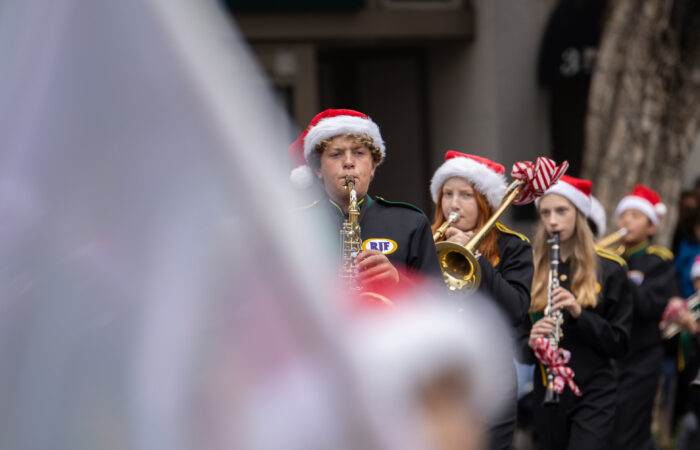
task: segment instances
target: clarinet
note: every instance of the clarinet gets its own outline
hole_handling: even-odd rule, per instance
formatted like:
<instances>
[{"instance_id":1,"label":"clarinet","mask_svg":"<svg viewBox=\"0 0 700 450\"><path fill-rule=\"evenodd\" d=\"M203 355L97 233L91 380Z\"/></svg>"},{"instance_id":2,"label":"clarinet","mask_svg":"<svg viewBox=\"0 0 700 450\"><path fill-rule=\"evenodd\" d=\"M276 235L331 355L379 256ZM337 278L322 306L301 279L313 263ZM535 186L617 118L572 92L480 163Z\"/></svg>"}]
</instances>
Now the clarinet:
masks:
<instances>
[{"instance_id":1,"label":"clarinet","mask_svg":"<svg viewBox=\"0 0 700 450\"><path fill-rule=\"evenodd\" d=\"M553 318L554 324L554 329L548 337L551 348L556 352L558 348L560 339L562 338L563 312L559 309L554 310L552 302L552 292L559 287L559 233L554 233L551 239L547 241L551 246L551 262L549 278L548 297L548 302L544 312L545 317ZM543 402L543 406L550 407L556 407L559 403L559 396L554 390L554 376L547 367L547 387Z\"/></svg>"}]
</instances>

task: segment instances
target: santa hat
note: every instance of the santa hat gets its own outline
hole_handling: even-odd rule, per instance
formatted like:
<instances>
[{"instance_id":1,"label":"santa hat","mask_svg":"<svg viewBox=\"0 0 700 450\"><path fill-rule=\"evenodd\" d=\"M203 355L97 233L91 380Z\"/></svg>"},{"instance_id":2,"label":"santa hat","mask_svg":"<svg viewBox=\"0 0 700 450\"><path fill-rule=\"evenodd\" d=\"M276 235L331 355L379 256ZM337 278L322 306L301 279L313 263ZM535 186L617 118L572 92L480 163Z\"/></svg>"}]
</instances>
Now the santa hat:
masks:
<instances>
[{"instance_id":1,"label":"santa hat","mask_svg":"<svg viewBox=\"0 0 700 450\"><path fill-rule=\"evenodd\" d=\"M504 175L505 171L503 166L486 158L462 153L450 150L445 154L445 161L436 171L431 182L430 189L433 201L437 203L438 197L443 185L449 178L460 177L468 181L474 189L484 196L491 208L496 209L501 205L507 186L507 182Z\"/></svg>"},{"instance_id":2,"label":"santa hat","mask_svg":"<svg viewBox=\"0 0 700 450\"><path fill-rule=\"evenodd\" d=\"M666 206L660 200L658 193L646 186L640 184L635 186L631 194L624 197L617 206L616 213L618 217L625 211L631 209L635 209L644 213L651 221L654 225L658 225L660 221L666 213Z\"/></svg>"},{"instance_id":3,"label":"santa hat","mask_svg":"<svg viewBox=\"0 0 700 450\"><path fill-rule=\"evenodd\" d=\"M433 303L418 300L415 295L426 296L422 292L403 299L401 307L362 317L353 323L350 331L351 357L360 373L381 397L381 403L387 407L408 411L415 410L415 400L421 388L438 378L441 373L452 372L460 374L466 388L464 401L475 406L478 412L487 423L497 418L510 395L515 396L514 386L509 386L508 373L512 371L512 356L503 319L493 305L477 293L464 308L464 314L455 314L455 308L432 297Z\"/></svg>"},{"instance_id":4,"label":"santa hat","mask_svg":"<svg viewBox=\"0 0 700 450\"><path fill-rule=\"evenodd\" d=\"M562 175L558 182L545 191L543 197L553 193L564 197L576 206L576 207L584 216L589 217L591 210L591 197L590 193L592 184L590 180L581 179L566 175ZM539 206L540 197L536 201L536 205Z\"/></svg>"},{"instance_id":5,"label":"santa hat","mask_svg":"<svg viewBox=\"0 0 700 450\"><path fill-rule=\"evenodd\" d=\"M700 277L700 255L698 255L695 260L691 268L690 274L691 278L691 280Z\"/></svg>"},{"instance_id":6,"label":"santa hat","mask_svg":"<svg viewBox=\"0 0 700 450\"><path fill-rule=\"evenodd\" d=\"M290 174L290 179L294 185L301 188L309 186L313 183L313 172L308 165L313 151L317 144L326 139L345 134L362 135L367 135L380 150L383 159L386 153L385 145L378 127L368 116L360 112L348 109L328 109L315 116L299 138L289 147L289 155L295 167Z\"/></svg>"},{"instance_id":7,"label":"santa hat","mask_svg":"<svg viewBox=\"0 0 700 450\"><path fill-rule=\"evenodd\" d=\"M588 217L596 226L596 231L595 236L597 240L601 239L605 236L607 215L602 205L597 198L591 195L591 206L590 213Z\"/></svg>"}]
</instances>

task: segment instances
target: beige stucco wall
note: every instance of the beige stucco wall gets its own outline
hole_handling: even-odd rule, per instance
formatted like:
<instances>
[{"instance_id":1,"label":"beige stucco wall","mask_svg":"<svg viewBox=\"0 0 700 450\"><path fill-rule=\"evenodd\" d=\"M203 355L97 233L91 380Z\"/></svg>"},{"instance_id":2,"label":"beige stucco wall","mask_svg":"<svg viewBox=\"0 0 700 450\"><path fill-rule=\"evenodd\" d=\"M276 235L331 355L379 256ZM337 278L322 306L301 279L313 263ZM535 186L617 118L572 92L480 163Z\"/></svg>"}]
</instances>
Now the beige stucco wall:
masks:
<instances>
[{"instance_id":1,"label":"beige stucco wall","mask_svg":"<svg viewBox=\"0 0 700 450\"><path fill-rule=\"evenodd\" d=\"M483 155L509 165L516 160L529 159L547 153L549 147L547 126L546 93L536 86L536 65L539 42L553 2L543 0L475 0L476 22L476 37L470 44L448 45L431 53L429 68L430 78L430 94L431 144L434 165L439 164L445 150L451 148Z\"/></svg>"}]
</instances>

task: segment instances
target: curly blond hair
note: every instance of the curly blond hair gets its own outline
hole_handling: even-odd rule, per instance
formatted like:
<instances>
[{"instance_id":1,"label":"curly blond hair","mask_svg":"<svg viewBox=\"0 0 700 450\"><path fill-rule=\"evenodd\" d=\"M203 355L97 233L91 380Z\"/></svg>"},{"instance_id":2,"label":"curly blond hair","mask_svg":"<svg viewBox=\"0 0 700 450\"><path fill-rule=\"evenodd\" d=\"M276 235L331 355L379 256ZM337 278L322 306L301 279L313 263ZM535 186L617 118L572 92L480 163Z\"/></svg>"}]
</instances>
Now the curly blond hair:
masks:
<instances>
[{"instance_id":1,"label":"curly blond hair","mask_svg":"<svg viewBox=\"0 0 700 450\"><path fill-rule=\"evenodd\" d=\"M366 146L369 150L376 168L383 162L383 156L380 148L374 144L374 142L372 138L366 134L359 134L347 133L321 140L314 148L309 158L309 165L314 169L318 169L320 166L320 157L325 150L331 143L334 138L338 137L353 138L356 144Z\"/></svg>"}]
</instances>

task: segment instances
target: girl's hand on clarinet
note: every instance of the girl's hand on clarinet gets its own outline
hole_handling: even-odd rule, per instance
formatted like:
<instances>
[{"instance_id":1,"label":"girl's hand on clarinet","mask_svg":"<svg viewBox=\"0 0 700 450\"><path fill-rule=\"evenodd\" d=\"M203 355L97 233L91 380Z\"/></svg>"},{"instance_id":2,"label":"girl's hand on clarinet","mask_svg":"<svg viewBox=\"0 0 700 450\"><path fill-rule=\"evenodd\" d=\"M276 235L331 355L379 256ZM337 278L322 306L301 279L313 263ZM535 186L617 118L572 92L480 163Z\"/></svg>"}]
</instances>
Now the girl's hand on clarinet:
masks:
<instances>
[{"instance_id":1,"label":"girl's hand on clarinet","mask_svg":"<svg viewBox=\"0 0 700 450\"><path fill-rule=\"evenodd\" d=\"M537 338L542 337L547 338L554 330L555 325L553 319L547 317L543 317L543 318L534 323L531 329L528 344L533 349L534 342Z\"/></svg>"},{"instance_id":2,"label":"girl's hand on clarinet","mask_svg":"<svg viewBox=\"0 0 700 450\"><path fill-rule=\"evenodd\" d=\"M576 298L571 292L564 288L560 286L553 291L552 296L552 302L554 308L562 309L566 309L570 314L574 318L578 318L581 313L581 306L577 302Z\"/></svg>"}]
</instances>

